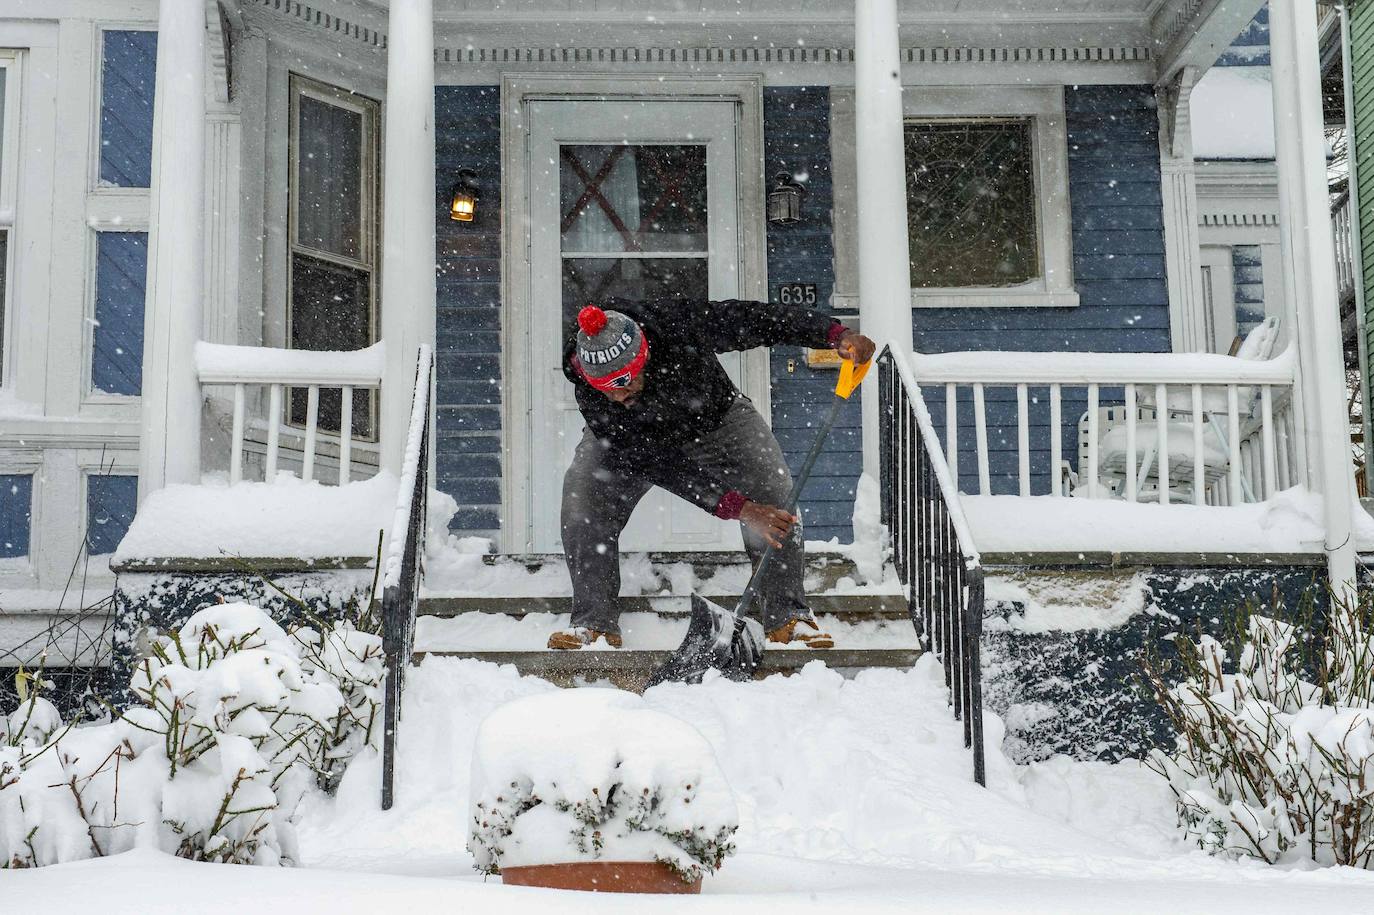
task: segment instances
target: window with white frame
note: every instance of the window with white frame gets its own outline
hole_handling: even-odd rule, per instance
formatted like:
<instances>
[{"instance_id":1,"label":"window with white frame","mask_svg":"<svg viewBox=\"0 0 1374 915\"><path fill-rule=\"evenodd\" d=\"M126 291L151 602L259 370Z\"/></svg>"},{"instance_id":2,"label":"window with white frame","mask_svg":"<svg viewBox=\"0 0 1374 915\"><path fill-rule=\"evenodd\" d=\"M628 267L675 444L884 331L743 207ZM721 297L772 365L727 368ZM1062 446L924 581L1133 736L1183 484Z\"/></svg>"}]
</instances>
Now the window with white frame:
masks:
<instances>
[{"instance_id":1,"label":"window with white frame","mask_svg":"<svg viewBox=\"0 0 1374 915\"><path fill-rule=\"evenodd\" d=\"M5 383L9 368L8 351L12 311L10 306L11 270L14 255L11 241L15 226L15 201L17 184L20 82L19 52L11 50L0 50L0 387Z\"/></svg>"},{"instance_id":2,"label":"window with white frame","mask_svg":"<svg viewBox=\"0 0 1374 915\"><path fill-rule=\"evenodd\" d=\"M904 93L904 142L912 299L917 306L1071 306L1079 304L1072 280L1071 233L1067 180L1067 149L1062 90L1055 88L953 88L909 89Z\"/></svg>"},{"instance_id":3,"label":"window with white frame","mask_svg":"<svg viewBox=\"0 0 1374 915\"><path fill-rule=\"evenodd\" d=\"M356 350L375 342L377 329L378 143L379 104L374 100L293 74L290 94L289 231L287 340L290 347L311 350ZM375 436L376 397L355 397L352 418L354 434L365 439ZM337 390L321 392L318 419L321 430L340 429L341 396ZM293 423L305 422L307 391L293 390L288 415Z\"/></svg>"}]
</instances>

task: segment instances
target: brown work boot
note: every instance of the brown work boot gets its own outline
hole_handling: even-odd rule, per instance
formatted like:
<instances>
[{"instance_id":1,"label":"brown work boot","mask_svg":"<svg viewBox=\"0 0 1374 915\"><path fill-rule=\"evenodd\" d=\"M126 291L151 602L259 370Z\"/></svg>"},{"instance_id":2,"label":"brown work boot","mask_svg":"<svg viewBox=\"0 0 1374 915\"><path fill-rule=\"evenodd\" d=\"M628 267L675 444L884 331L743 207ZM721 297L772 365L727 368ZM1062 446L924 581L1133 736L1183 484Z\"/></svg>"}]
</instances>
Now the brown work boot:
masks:
<instances>
[{"instance_id":1,"label":"brown work boot","mask_svg":"<svg viewBox=\"0 0 1374 915\"><path fill-rule=\"evenodd\" d=\"M547 648L554 650L577 650L590 646L598 640L604 638L606 642L611 648L618 649L622 647L622 639L619 634L599 631L582 627L573 627L556 631L549 637Z\"/></svg>"},{"instance_id":2,"label":"brown work boot","mask_svg":"<svg viewBox=\"0 0 1374 915\"><path fill-rule=\"evenodd\" d=\"M829 649L834 647L833 637L828 633L821 630L813 614L809 614L805 617L794 618L768 632L767 637L768 642L787 644L797 642L810 649Z\"/></svg>"}]
</instances>

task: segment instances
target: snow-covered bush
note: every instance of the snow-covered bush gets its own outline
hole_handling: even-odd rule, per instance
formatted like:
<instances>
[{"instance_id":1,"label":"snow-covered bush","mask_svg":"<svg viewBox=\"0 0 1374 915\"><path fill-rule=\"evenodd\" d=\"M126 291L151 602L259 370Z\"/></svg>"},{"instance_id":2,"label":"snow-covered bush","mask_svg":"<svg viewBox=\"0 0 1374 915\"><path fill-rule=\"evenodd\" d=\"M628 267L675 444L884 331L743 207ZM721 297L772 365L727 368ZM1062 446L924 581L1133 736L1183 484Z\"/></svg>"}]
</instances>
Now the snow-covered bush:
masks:
<instances>
[{"instance_id":1,"label":"snow-covered bush","mask_svg":"<svg viewBox=\"0 0 1374 915\"><path fill-rule=\"evenodd\" d=\"M1251 615L1234 673L1227 673L1227 652L1219 642L1205 635L1196 643L1184 638L1175 639L1185 678L1178 686L1169 686L1156 667L1147 665L1147 676L1179 735L1173 753L1154 752L1149 764L1167 779L1176 797L1179 823L1190 841L1212 854L1256 857L1270 863L1301 856L1320 863L1370 868L1374 861L1374 646L1368 634L1368 610L1336 603L1313 681L1305 680L1292 656L1298 629L1275 618Z\"/></svg>"},{"instance_id":2,"label":"snow-covered bush","mask_svg":"<svg viewBox=\"0 0 1374 915\"><path fill-rule=\"evenodd\" d=\"M739 823L734 797L707 740L688 723L654 710L636 695L612 689L572 689L514 700L493 711L478 728L473 755L468 847L480 872L496 875L504 867L588 861L660 861L691 883L716 870L734 849L732 837Z\"/></svg>"},{"instance_id":3,"label":"snow-covered bush","mask_svg":"<svg viewBox=\"0 0 1374 915\"><path fill-rule=\"evenodd\" d=\"M289 863L297 858L293 821L301 796L317 781L330 782L349 756L369 741L383 672L380 639L344 623L322 632L302 626L288 634L261 610L246 604L223 604L201 609L177 631L159 638L135 670L130 689L140 702L112 722L81 727L62 727L55 709L32 696L0 728L7 737L0 751L0 865L31 866L117 853L145 844L197 860L266 864Z\"/></svg>"}]
</instances>

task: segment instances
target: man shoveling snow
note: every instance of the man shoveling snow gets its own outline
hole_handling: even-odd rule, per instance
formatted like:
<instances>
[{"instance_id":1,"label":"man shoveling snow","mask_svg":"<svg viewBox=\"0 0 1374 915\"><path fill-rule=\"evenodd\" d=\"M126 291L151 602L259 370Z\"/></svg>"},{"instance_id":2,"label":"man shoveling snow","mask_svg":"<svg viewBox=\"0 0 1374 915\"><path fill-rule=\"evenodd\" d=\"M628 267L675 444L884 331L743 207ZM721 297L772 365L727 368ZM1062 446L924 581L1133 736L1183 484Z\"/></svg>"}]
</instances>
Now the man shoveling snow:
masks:
<instances>
[{"instance_id":1,"label":"man shoveling snow","mask_svg":"<svg viewBox=\"0 0 1374 915\"><path fill-rule=\"evenodd\" d=\"M834 646L804 602L804 557L800 518L783 509L792 482L780 445L749 399L740 393L716 357L721 353L785 344L835 348L843 358L866 363L876 350L873 341L819 312L766 303L733 300L702 302L665 299L641 302L611 302L606 310L591 304L582 309L565 347L563 371L573 385L587 427L564 479L561 530L574 593L570 628L552 633L548 645L554 649L577 649L601 639L619 648L619 535L638 502L654 484L724 519L739 519L749 557L756 566L768 545L777 552L759 583L762 622L769 641L827 648Z\"/></svg>"}]
</instances>

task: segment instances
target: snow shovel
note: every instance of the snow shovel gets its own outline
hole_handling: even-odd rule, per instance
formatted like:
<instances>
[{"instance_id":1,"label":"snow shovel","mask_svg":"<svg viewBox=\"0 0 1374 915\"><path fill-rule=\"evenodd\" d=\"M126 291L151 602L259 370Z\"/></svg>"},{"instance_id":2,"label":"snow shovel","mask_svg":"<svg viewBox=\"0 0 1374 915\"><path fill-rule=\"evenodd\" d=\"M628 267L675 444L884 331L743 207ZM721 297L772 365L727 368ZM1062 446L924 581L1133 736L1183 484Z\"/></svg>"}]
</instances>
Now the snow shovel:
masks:
<instances>
[{"instance_id":1,"label":"snow shovel","mask_svg":"<svg viewBox=\"0 0 1374 915\"><path fill-rule=\"evenodd\" d=\"M775 552L771 543L765 550L733 612L695 593L691 594L691 613L687 632L681 645L650 677L647 686L668 682L699 683L708 670L717 670L730 680L748 681L761 664L766 640L761 623L747 615L755 603L759 583ZM871 365L871 361L857 366L847 358L842 363L834 401L805 460L783 507L790 514L795 514L801 493L842 405L858 387Z\"/></svg>"}]
</instances>

